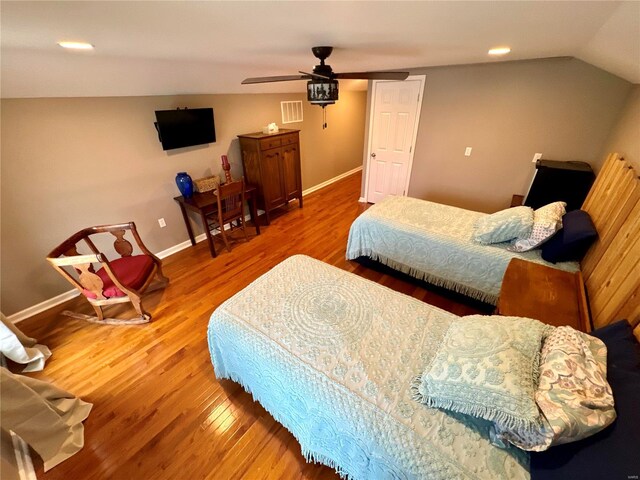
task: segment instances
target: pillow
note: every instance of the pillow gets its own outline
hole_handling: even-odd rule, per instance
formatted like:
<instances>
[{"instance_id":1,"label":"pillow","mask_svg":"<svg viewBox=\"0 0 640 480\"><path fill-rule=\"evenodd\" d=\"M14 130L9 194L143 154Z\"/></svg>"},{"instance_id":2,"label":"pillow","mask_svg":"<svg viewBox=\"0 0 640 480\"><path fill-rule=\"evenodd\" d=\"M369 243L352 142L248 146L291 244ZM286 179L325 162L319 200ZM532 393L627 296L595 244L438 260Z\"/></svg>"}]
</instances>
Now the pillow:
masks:
<instances>
[{"instance_id":1,"label":"pillow","mask_svg":"<svg viewBox=\"0 0 640 480\"><path fill-rule=\"evenodd\" d=\"M561 219L565 212L566 202L553 202L534 211L534 222L530 235L516 239L508 249L509 251L522 252L531 250L539 246L554 235L557 230L561 227Z\"/></svg>"},{"instance_id":2,"label":"pillow","mask_svg":"<svg viewBox=\"0 0 640 480\"><path fill-rule=\"evenodd\" d=\"M534 397L537 384L541 345L544 335L553 328L536 320L518 317L488 316L474 315L455 319L450 325L437 351L421 375L415 379L412 388L414 399L431 407L441 408L481 418L495 423L503 428L527 430L540 427L541 418Z\"/></svg>"},{"instance_id":3,"label":"pillow","mask_svg":"<svg viewBox=\"0 0 640 480\"><path fill-rule=\"evenodd\" d=\"M488 244L499 243L511 240L518 237L525 237L529 235L533 226L533 209L525 206L520 206L499 211L493 214L484 216L477 220L475 224L475 230L473 236L474 241L481 244Z\"/></svg>"},{"instance_id":4,"label":"pillow","mask_svg":"<svg viewBox=\"0 0 640 480\"><path fill-rule=\"evenodd\" d=\"M601 339L607 347L607 379L612 389L618 418L615 422L600 432L584 440L564 445L559 445L541 453L532 452L530 466L531 480L563 480L570 479L591 480L609 478L614 479L618 478L626 479L640 474L640 458L636 449L640 442L640 373L640 345L634 336L631 326L624 320L592 332L592 335Z\"/></svg>"},{"instance_id":5,"label":"pillow","mask_svg":"<svg viewBox=\"0 0 640 480\"><path fill-rule=\"evenodd\" d=\"M580 261L584 256L591 245L597 237L597 232L588 213L582 210L576 210L566 213L562 218L563 227L548 241L542 246L542 258L547 261L553 263L565 261Z\"/></svg>"},{"instance_id":6,"label":"pillow","mask_svg":"<svg viewBox=\"0 0 640 480\"><path fill-rule=\"evenodd\" d=\"M541 356L539 384L534 398L542 414L542 428L533 435L520 435L518 431L512 431L496 428L494 434L498 439L514 444L524 450L535 451L547 450L550 446L573 442L590 436L602 430L614 421L616 417L612 392L606 379L607 349L602 341L567 326L557 327L545 340Z\"/></svg>"}]
</instances>

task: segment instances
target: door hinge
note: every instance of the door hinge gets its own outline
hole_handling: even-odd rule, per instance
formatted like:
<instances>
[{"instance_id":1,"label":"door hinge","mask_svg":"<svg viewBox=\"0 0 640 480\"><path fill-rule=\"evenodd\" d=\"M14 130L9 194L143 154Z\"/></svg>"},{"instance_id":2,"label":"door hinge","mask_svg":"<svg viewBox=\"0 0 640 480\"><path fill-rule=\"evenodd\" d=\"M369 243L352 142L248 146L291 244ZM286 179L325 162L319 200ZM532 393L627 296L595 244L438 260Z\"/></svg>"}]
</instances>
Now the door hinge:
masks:
<instances>
[{"instance_id":1,"label":"door hinge","mask_svg":"<svg viewBox=\"0 0 640 480\"><path fill-rule=\"evenodd\" d=\"M410 150L409 153L413 152L412 151L412 146L410 146Z\"/></svg>"}]
</instances>

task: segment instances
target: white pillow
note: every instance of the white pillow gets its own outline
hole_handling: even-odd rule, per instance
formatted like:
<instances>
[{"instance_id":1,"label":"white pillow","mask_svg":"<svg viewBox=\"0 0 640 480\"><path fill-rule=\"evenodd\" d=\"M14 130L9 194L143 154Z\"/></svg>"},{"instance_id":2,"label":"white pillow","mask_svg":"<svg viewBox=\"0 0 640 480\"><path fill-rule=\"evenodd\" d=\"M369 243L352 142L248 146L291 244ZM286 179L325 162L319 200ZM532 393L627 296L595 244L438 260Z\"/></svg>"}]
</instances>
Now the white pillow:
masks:
<instances>
[{"instance_id":1,"label":"white pillow","mask_svg":"<svg viewBox=\"0 0 640 480\"><path fill-rule=\"evenodd\" d=\"M566 202L553 202L534 211L533 227L529 236L516 239L507 249L511 251L520 252L531 250L539 246L552 237L562 226L562 217L565 213Z\"/></svg>"}]
</instances>

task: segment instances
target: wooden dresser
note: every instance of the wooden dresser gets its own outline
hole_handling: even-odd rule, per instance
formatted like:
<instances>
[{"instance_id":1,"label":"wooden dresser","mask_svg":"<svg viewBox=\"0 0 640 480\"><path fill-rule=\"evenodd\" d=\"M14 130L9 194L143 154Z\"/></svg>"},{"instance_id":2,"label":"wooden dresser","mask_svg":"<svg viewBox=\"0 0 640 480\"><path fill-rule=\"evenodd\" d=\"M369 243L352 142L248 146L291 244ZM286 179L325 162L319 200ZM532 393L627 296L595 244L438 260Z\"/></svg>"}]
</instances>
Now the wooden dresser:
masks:
<instances>
[{"instance_id":1,"label":"wooden dresser","mask_svg":"<svg viewBox=\"0 0 640 480\"><path fill-rule=\"evenodd\" d=\"M264 134L260 132L238 135L243 162L245 181L257 188L257 203L259 208L265 210L266 224L270 223L270 212L274 209L284 206L291 200L297 198L301 208L303 204L302 194L299 135L299 130L287 129L281 129L277 134Z\"/></svg>"}]
</instances>

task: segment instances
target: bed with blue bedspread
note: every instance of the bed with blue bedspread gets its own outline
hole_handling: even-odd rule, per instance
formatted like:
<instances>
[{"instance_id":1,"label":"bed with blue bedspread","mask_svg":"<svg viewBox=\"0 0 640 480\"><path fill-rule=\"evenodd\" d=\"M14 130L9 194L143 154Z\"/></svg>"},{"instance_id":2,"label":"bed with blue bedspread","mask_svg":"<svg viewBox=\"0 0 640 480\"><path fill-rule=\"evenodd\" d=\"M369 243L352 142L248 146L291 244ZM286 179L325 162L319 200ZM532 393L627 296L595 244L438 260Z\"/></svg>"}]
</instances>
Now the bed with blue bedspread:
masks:
<instances>
[{"instance_id":1,"label":"bed with blue bedspread","mask_svg":"<svg viewBox=\"0 0 640 480\"><path fill-rule=\"evenodd\" d=\"M501 449L491 445L488 436L488 422L428 407L413 401L410 387L414 377L435 353L454 315L354 275L305 256L298 255L287 259L221 305L211 316L208 332L208 341L216 377L237 381L296 437L306 459L330 466L342 476L351 479L529 479L528 454L514 448Z\"/></svg>"},{"instance_id":2,"label":"bed with blue bedspread","mask_svg":"<svg viewBox=\"0 0 640 480\"><path fill-rule=\"evenodd\" d=\"M575 273L579 268L578 262L564 262L553 264L542 260L539 249L520 253L507 250L508 242L490 245L481 245L471 241L475 222L486 214L408 197L389 197L372 206L358 217L351 226L345 258L352 260L365 256L421 280L450 289L490 304L496 305L505 272L510 260L515 257Z\"/></svg>"}]
</instances>

